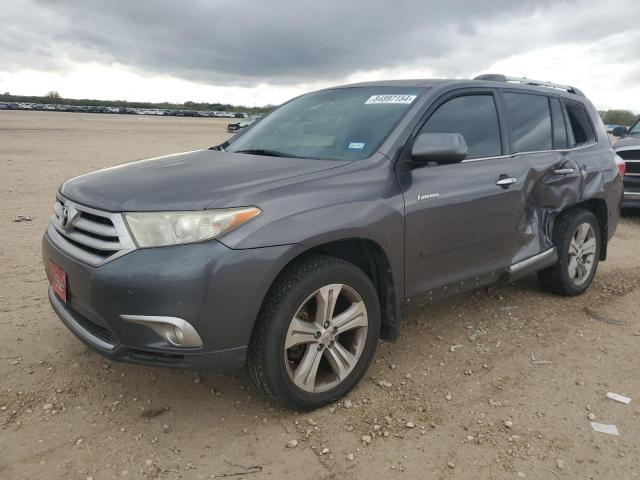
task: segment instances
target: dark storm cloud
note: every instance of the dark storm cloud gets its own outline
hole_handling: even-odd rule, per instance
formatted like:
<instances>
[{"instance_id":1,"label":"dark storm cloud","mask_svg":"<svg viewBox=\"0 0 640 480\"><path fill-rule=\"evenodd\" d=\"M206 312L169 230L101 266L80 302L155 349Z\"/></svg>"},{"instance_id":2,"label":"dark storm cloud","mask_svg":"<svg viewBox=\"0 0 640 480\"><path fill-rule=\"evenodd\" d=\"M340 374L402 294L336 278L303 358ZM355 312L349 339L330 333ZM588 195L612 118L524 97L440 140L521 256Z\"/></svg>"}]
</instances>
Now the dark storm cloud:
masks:
<instances>
[{"instance_id":1,"label":"dark storm cloud","mask_svg":"<svg viewBox=\"0 0 640 480\"><path fill-rule=\"evenodd\" d=\"M602 32L611 32L611 26L602 21L571 19L569 14L586 8L574 8L577 2L493 0L489 1L347 0L288 1L140 0L42 0L36 1L4 0L4 21L0 36L0 61L14 68L62 69L65 60L79 62L120 63L140 71L220 84L293 83L340 78L357 71L408 66L425 65L447 75L469 74L501 58L574 35L594 39ZM509 31L510 20L536 15L544 24L530 26L544 33L540 39L526 31ZM557 15L546 18L544 12L553 10Z\"/></svg>"}]
</instances>

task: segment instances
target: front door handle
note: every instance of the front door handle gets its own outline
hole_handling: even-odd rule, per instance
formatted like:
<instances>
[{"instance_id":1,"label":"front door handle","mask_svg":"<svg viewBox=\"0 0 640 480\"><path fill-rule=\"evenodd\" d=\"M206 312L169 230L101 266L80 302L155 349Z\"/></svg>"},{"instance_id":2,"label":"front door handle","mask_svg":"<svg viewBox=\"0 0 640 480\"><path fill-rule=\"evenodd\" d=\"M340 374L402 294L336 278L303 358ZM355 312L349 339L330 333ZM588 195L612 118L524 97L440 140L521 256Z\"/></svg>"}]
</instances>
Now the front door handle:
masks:
<instances>
[{"instance_id":1,"label":"front door handle","mask_svg":"<svg viewBox=\"0 0 640 480\"><path fill-rule=\"evenodd\" d=\"M574 170L573 168L561 168L553 170L554 173L560 175L566 175L571 174L575 171Z\"/></svg>"},{"instance_id":2,"label":"front door handle","mask_svg":"<svg viewBox=\"0 0 640 480\"><path fill-rule=\"evenodd\" d=\"M506 189L507 188L511 185L516 183L517 179L513 177L509 177L505 175L501 175L500 178L494 183L499 186Z\"/></svg>"}]
</instances>

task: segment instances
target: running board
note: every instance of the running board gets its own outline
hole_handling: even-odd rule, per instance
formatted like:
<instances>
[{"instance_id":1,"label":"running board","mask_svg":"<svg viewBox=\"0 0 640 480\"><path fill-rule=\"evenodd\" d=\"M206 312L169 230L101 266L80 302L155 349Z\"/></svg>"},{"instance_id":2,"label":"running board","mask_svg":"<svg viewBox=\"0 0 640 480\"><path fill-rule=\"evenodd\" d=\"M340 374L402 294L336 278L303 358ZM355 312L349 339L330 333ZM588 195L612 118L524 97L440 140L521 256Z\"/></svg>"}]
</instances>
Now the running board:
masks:
<instances>
[{"instance_id":1,"label":"running board","mask_svg":"<svg viewBox=\"0 0 640 480\"><path fill-rule=\"evenodd\" d=\"M557 262L558 256L555 247L551 248L533 256L516 263L507 268L507 271L501 280L505 282L510 282L553 265Z\"/></svg>"}]
</instances>

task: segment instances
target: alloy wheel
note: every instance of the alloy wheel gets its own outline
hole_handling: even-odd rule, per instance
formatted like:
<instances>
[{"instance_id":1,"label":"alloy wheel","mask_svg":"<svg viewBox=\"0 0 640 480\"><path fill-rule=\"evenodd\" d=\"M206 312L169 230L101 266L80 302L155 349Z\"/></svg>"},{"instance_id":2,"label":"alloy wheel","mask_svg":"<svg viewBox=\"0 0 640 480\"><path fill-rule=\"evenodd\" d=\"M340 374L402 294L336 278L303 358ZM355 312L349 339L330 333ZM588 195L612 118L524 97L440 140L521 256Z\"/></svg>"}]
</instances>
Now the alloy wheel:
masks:
<instances>
[{"instance_id":1,"label":"alloy wheel","mask_svg":"<svg viewBox=\"0 0 640 480\"><path fill-rule=\"evenodd\" d=\"M297 387L306 392L317 393L332 389L346 379L358 363L364 349L367 336L368 324L367 310L363 299L352 287L342 284L331 284L318 289L303 302L292 319L286 335L284 350L285 364L290 378Z\"/></svg>"},{"instance_id":2,"label":"alloy wheel","mask_svg":"<svg viewBox=\"0 0 640 480\"><path fill-rule=\"evenodd\" d=\"M597 242L596 235L593 226L589 223L582 223L577 228L570 242L568 254L568 271L569 277L574 284L578 286L583 284L589 277L594 267Z\"/></svg>"}]
</instances>

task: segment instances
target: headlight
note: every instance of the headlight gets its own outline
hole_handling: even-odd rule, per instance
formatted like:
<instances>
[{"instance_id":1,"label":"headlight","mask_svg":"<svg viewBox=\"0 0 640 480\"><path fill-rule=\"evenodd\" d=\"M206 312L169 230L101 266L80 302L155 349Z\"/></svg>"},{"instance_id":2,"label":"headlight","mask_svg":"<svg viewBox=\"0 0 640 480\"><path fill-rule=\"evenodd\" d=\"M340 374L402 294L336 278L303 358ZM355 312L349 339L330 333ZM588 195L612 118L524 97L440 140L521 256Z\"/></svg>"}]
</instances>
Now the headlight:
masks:
<instances>
[{"instance_id":1,"label":"headlight","mask_svg":"<svg viewBox=\"0 0 640 480\"><path fill-rule=\"evenodd\" d=\"M215 238L236 228L260 214L261 210L256 207L240 207L242 208L219 209L196 211L168 212L130 212L124 214L127 223L137 245L142 248L147 247L153 247L198 242Z\"/></svg>"}]
</instances>

